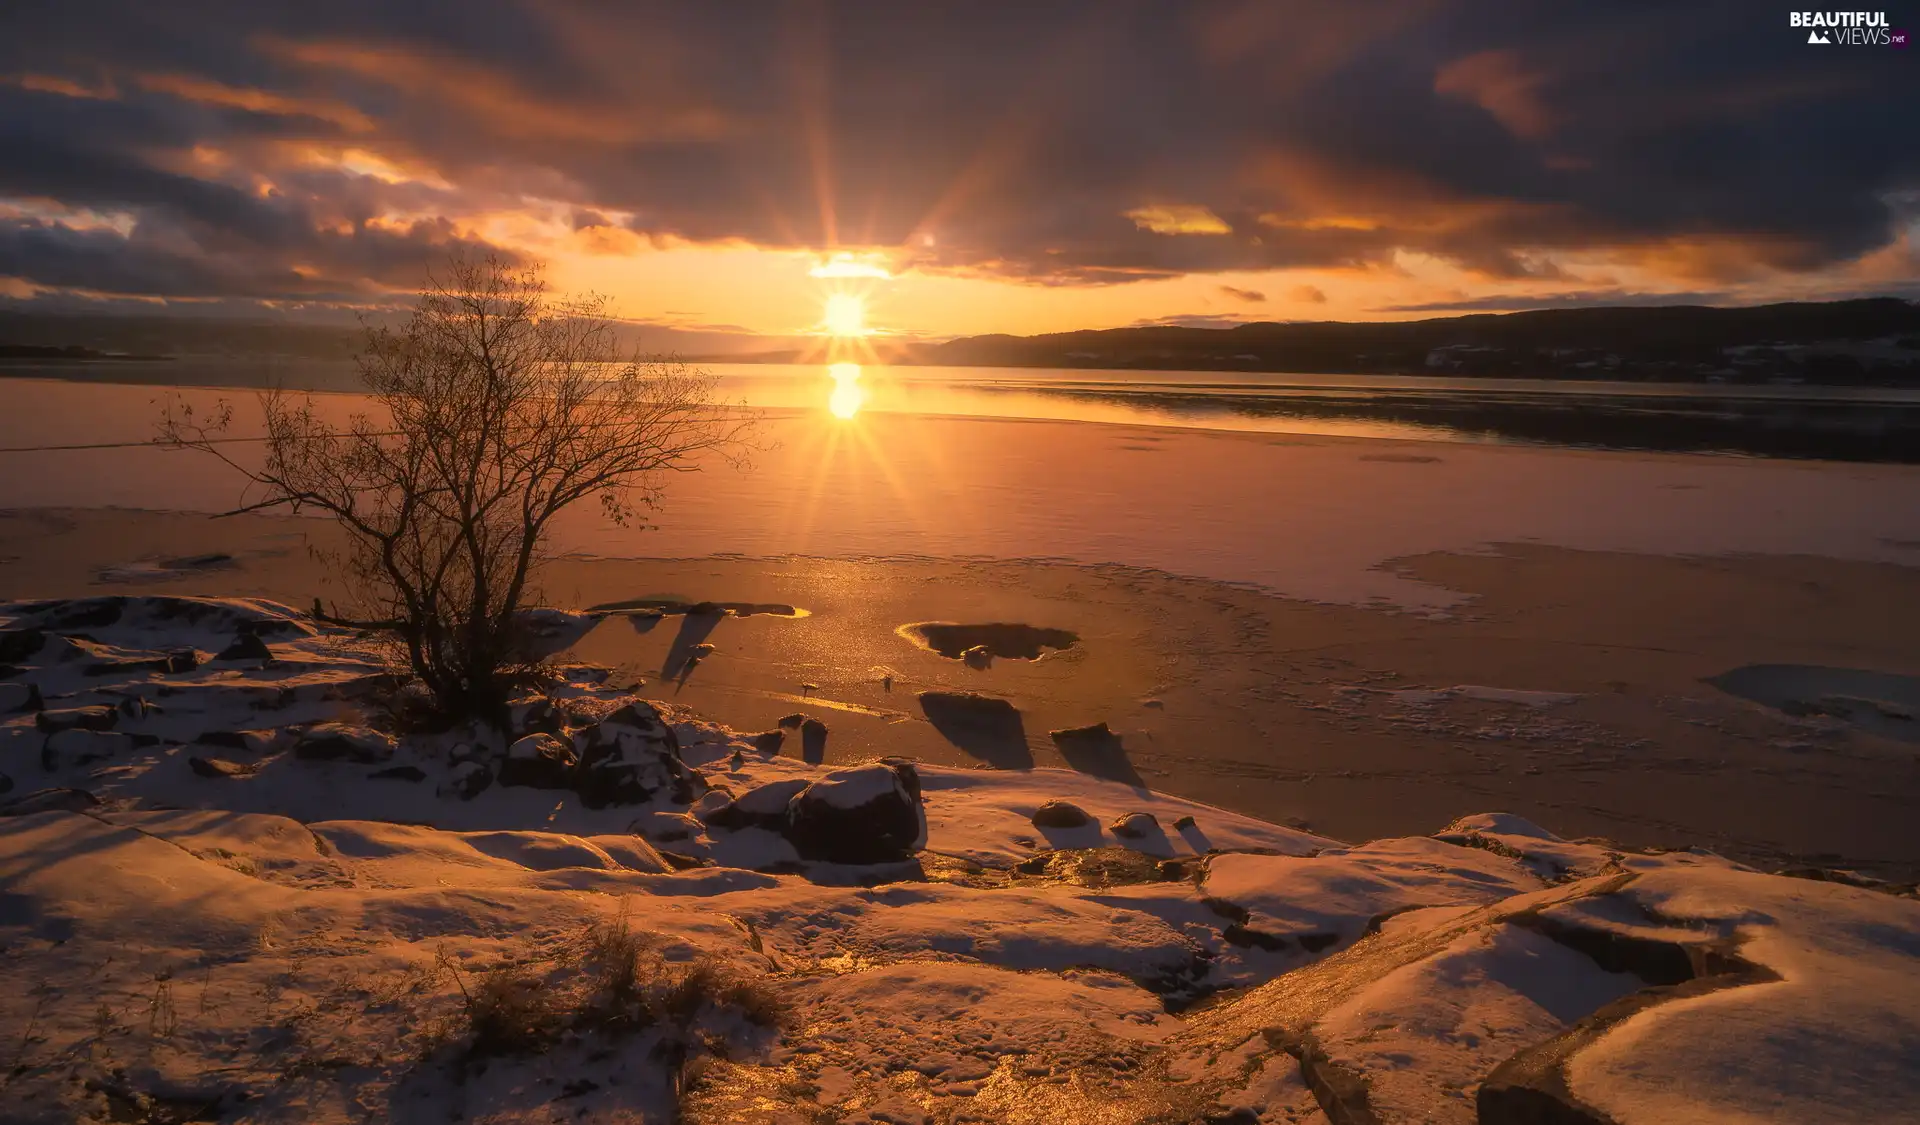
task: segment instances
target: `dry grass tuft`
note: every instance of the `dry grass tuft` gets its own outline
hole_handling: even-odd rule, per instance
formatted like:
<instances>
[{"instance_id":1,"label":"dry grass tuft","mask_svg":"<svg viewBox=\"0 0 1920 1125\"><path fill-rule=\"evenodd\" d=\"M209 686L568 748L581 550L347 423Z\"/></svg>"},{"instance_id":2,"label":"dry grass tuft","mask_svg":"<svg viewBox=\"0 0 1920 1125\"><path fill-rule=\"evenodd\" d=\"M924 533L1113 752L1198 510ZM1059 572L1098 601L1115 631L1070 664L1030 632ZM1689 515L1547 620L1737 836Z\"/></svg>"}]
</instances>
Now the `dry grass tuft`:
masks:
<instances>
[{"instance_id":1,"label":"dry grass tuft","mask_svg":"<svg viewBox=\"0 0 1920 1125\"><path fill-rule=\"evenodd\" d=\"M681 1047L724 1040L699 1029L708 1018L732 1015L764 1029L784 1025L789 1008L769 982L707 956L676 964L662 953L665 940L660 934L635 930L624 915L588 928L572 951L552 961L552 967L574 965L578 973L550 975L529 964L511 964L480 972L464 973L449 953L442 949L434 967L450 976L461 995L464 1029L448 1037L463 1040L469 1057L530 1053L548 1049L567 1036L589 1033L617 1036L656 1028ZM716 1053L709 1047L690 1054Z\"/></svg>"}]
</instances>

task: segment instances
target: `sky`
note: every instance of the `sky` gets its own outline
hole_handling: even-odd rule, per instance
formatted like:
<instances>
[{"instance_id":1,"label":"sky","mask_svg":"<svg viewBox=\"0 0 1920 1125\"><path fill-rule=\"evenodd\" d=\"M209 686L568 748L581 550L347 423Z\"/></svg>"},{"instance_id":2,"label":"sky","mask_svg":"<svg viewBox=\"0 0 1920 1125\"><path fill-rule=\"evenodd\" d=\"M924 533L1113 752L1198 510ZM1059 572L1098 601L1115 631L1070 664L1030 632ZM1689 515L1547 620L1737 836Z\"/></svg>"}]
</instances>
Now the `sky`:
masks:
<instances>
[{"instance_id":1,"label":"sky","mask_svg":"<svg viewBox=\"0 0 1920 1125\"><path fill-rule=\"evenodd\" d=\"M589 4L540 0L278 3L27 0L0 11L0 300L11 307L326 317L402 304L434 261L455 250L542 262L557 289L604 293L620 317L681 331L776 336L827 332L830 297L856 297L859 329L903 338L1259 320L1387 319L1582 304L1747 303L1920 290L1920 49L1808 42L1787 8L1747 2L1360 0L1315 4L1270 0ZM1889 27L1920 26L1919 8L1884 14Z\"/></svg>"}]
</instances>

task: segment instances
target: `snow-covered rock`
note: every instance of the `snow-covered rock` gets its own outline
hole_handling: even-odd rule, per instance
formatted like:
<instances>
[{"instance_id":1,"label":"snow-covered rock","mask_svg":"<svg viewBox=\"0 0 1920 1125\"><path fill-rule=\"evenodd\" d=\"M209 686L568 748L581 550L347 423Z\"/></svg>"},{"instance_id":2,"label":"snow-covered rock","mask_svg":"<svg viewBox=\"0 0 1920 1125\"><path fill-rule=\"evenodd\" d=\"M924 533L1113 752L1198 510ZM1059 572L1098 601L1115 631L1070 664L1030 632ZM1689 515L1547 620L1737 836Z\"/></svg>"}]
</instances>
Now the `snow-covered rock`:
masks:
<instances>
[{"instance_id":1,"label":"snow-covered rock","mask_svg":"<svg viewBox=\"0 0 1920 1125\"><path fill-rule=\"evenodd\" d=\"M876 763L829 772L790 798L782 832L804 859L850 864L886 863L906 859L927 843L927 821L921 804L919 781L910 763Z\"/></svg>"},{"instance_id":2,"label":"snow-covered rock","mask_svg":"<svg viewBox=\"0 0 1920 1125\"><path fill-rule=\"evenodd\" d=\"M0 1038L11 1054L0 1116L32 1123L217 1112L263 1124L396 1118L682 1120L692 1125L793 1120L1610 1122L1614 1124L1907 1120L1920 1014L1920 905L1905 890L1765 875L1700 851L1639 855L1599 841L1570 841L1507 813L1462 817L1433 836L1352 845L1071 770L968 770L883 762L840 770L748 751L751 740L568 672L543 747L580 753L559 789L492 785L493 770L515 759L499 731L379 734L366 691L383 666L357 639L252 603L89 599L0 608L0 643L23 650L13 680L42 690L56 720L0 711L0 743L15 790L0 806L0 998ZM687 1028L585 1028L469 1068L466 993L508 971L528 995L566 997L620 932L693 997ZM153 661L186 644L208 652L275 618L273 665L167 672ZM85 791L41 767L43 744L87 767ZM741 1019L736 1002L788 1015L773 1028ZM590 759L621 804L582 783Z\"/></svg>"},{"instance_id":3,"label":"snow-covered rock","mask_svg":"<svg viewBox=\"0 0 1920 1125\"><path fill-rule=\"evenodd\" d=\"M693 777L680 757L677 736L652 705L636 700L608 715L583 735L575 788L589 808L641 804L659 797L685 804L692 799Z\"/></svg>"},{"instance_id":4,"label":"snow-covered rock","mask_svg":"<svg viewBox=\"0 0 1920 1125\"><path fill-rule=\"evenodd\" d=\"M294 757L310 761L342 761L363 764L378 764L391 759L395 751L395 740L389 735L367 728L341 723L320 723L301 730L293 748Z\"/></svg>"},{"instance_id":5,"label":"snow-covered rock","mask_svg":"<svg viewBox=\"0 0 1920 1125\"><path fill-rule=\"evenodd\" d=\"M509 746L500 764L497 780L503 787L522 787L540 789L567 789L572 787L579 758L570 742L548 733L536 733L522 737Z\"/></svg>"}]
</instances>

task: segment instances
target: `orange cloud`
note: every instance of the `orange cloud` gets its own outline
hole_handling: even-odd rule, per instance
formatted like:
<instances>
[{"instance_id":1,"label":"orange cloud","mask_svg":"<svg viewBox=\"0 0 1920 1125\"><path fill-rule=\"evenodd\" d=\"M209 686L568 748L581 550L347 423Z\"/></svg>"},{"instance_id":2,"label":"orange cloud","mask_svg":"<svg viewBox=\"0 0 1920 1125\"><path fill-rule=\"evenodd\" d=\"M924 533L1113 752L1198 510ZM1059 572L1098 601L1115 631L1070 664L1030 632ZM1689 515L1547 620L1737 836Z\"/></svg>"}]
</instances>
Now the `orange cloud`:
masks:
<instances>
[{"instance_id":1,"label":"orange cloud","mask_svg":"<svg viewBox=\"0 0 1920 1125\"><path fill-rule=\"evenodd\" d=\"M97 87L90 87L71 79L59 76L35 73L27 73L19 75L0 77L0 83L13 85L25 90L79 99L100 100L114 100L119 95L110 82Z\"/></svg>"},{"instance_id":2,"label":"orange cloud","mask_svg":"<svg viewBox=\"0 0 1920 1125\"><path fill-rule=\"evenodd\" d=\"M1139 229L1162 235L1218 235L1231 233L1232 228L1205 206L1186 204L1140 206L1125 213L1125 217L1130 218Z\"/></svg>"},{"instance_id":3,"label":"orange cloud","mask_svg":"<svg viewBox=\"0 0 1920 1125\"><path fill-rule=\"evenodd\" d=\"M1477 105L1491 115L1514 135L1527 140L1540 140L1552 131L1555 119L1539 97L1544 75L1526 68L1512 51L1490 50L1463 57L1443 67L1437 74L1434 89L1438 94L1460 98Z\"/></svg>"},{"instance_id":4,"label":"orange cloud","mask_svg":"<svg viewBox=\"0 0 1920 1125\"><path fill-rule=\"evenodd\" d=\"M256 41L260 49L273 56L317 69L344 72L464 111L482 128L513 139L615 144L649 141L715 140L731 134L737 126L717 110L696 106L609 107L552 100L521 87L510 78L478 62L394 46L335 41L301 42L270 36Z\"/></svg>"},{"instance_id":5,"label":"orange cloud","mask_svg":"<svg viewBox=\"0 0 1920 1125\"><path fill-rule=\"evenodd\" d=\"M216 81L182 74L145 74L137 77L136 82L144 89L201 104L278 116L304 116L332 123L353 132L371 132L375 127L373 121L354 107L329 99L309 99L250 88L230 86Z\"/></svg>"}]
</instances>

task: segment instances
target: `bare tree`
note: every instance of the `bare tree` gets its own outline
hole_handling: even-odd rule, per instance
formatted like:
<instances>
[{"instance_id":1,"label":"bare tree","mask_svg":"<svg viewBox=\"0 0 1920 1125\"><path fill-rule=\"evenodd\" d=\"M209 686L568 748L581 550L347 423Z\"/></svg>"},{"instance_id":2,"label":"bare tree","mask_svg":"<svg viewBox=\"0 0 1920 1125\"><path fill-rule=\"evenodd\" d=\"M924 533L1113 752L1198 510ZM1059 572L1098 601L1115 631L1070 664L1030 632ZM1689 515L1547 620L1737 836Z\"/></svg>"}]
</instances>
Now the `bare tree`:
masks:
<instances>
[{"instance_id":1,"label":"bare tree","mask_svg":"<svg viewBox=\"0 0 1920 1125\"><path fill-rule=\"evenodd\" d=\"M411 668L449 715L496 715L525 659L524 637L516 618L558 513L581 501L596 498L607 518L623 526L662 498L664 473L695 470L708 455L739 463L752 421L742 409L718 403L714 377L681 363L623 356L603 298L565 298L551 294L538 267L518 268L497 258L456 258L429 285L403 328L371 330L358 367L376 409L331 420L312 397L264 392L265 458L258 467L235 460L219 436L233 419L230 407L196 420L190 408L170 404L160 423L162 443L209 452L245 475L265 496L233 513L276 508L323 511L345 529L348 546L340 559L360 604L344 623L393 631Z\"/></svg>"}]
</instances>

